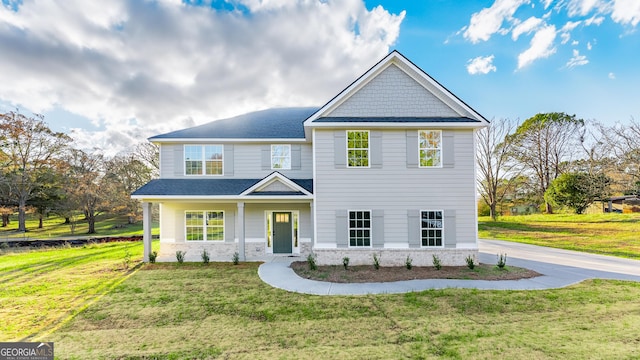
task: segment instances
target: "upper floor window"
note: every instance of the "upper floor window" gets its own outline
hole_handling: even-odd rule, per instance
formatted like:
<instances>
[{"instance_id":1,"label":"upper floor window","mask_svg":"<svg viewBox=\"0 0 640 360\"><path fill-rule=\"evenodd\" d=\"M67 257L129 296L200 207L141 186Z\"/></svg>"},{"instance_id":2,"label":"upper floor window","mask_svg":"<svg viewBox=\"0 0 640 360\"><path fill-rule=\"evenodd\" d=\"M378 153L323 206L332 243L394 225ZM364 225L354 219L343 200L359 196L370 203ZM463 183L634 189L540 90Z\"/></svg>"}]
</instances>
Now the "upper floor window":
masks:
<instances>
[{"instance_id":1,"label":"upper floor window","mask_svg":"<svg viewBox=\"0 0 640 360\"><path fill-rule=\"evenodd\" d=\"M184 145L185 171L185 175L223 175L223 145Z\"/></svg>"},{"instance_id":2,"label":"upper floor window","mask_svg":"<svg viewBox=\"0 0 640 360\"><path fill-rule=\"evenodd\" d=\"M291 169L291 145L271 145L271 169L284 169L286 170Z\"/></svg>"},{"instance_id":3,"label":"upper floor window","mask_svg":"<svg viewBox=\"0 0 640 360\"><path fill-rule=\"evenodd\" d=\"M419 167L442 167L442 134L441 130L419 130Z\"/></svg>"},{"instance_id":4,"label":"upper floor window","mask_svg":"<svg viewBox=\"0 0 640 360\"><path fill-rule=\"evenodd\" d=\"M360 131L347 131L347 167L369 167L369 130L362 130Z\"/></svg>"}]
</instances>

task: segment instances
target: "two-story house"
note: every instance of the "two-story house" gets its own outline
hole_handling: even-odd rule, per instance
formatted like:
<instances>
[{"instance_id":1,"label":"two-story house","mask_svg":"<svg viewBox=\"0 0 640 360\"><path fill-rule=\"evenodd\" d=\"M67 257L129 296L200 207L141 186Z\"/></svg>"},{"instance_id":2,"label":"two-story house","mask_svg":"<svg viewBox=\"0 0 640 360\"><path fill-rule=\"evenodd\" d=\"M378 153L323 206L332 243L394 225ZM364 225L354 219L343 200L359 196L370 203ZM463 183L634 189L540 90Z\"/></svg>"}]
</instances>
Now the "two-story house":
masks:
<instances>
[{"instance_id":1,"label":"two-story house","mask_svg":"<svg viewBox=\"0 0 640 360\"><path fill-rule=\"evenodd\" d=\"M477 224L475 182L475 131L488 125L487 120L398 52L394 50L326 104L318 108L279 108L251 113L153 137L148 140L160 146L160 177L134 192L133 197L143 201L145 256L147 260L151 242L151 203L160 203L160 257L175 260L175 251L182 250L195 261L205 249L214 257L229 259L237 252L241 260L263 257L267 254L315 254L319 264L339 264L348 256L351 264L370 264L374 253L380 256L382 265L403 265L408 256L417 265L430 265L434 254L438 255L444 264L463 265L467 256L477 256Z\"/></svg>"}]
</instances>

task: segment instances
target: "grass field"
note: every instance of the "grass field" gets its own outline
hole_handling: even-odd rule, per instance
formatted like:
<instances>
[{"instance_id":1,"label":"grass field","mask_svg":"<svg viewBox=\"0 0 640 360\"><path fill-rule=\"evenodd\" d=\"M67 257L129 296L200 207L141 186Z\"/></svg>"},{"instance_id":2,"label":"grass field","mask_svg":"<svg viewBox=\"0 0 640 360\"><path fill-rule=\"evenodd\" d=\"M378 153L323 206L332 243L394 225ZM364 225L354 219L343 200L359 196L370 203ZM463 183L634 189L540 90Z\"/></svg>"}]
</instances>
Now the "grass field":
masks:
<instances>
[{"instance_id":1,"label":"grass field","mask_svg":"<svg viewBox=\"0 0 640 360\"><path fill-rule=\"evenodd\" d=\"M27 233L20 233L16 231L18 226L17 216L12 216L10 225L6 227L0 227L0 240L17 239L55 239L79 237L87 236L88 226L87 222L83 220L78 220L73 234L69 224L64 224L64 218L56 216L51 216L44 219L42 229L38 229L38 220L36 216L29 214L26 221ZM141 221L129 225L126 216L116 216L105 214L99 216L96 225L96 229L97 233L90 235L95 237L110 236L123 236L142 235L143 231L143 225ZM158 226L154 222L152 234L158 234Z\"/></svg>"},{"instance_id":2,"label":"grass field","mask_svg":"<svg viewBox=\"0 0 640 360\"><path fill-rule=\"evenodd\" d=\"M151 264L127 271L122 263L127 250L132 254L130 268L140 257L141 243L111 243L78 248L4 254L0 256L2 327L0 341L23 339L54 341L57 358L65 359L130 359L283 358L287 359L320 358L374 359L379 358L527 359L550 358L576 359L597 358L640 358L640 283L594 280L559 290L537 291L485 291L458 289L437 290L395 295L323 297L284 292L264 284L257 275L258 264Z\"/></svg>"},{"instance_id":3,"label":"grass field","mask_svg":"<svg viewBox=\"0 0 640 360\"><path fill-rule=\"evenodd\" d=\"M505 240L572 250L637 259L640 259L640 214L585 214L581 215L567 214L546 215L511 216L500 217L497 221L493 221L488 217L479 217L479 238Z\"/></svg>"}]
</instances>

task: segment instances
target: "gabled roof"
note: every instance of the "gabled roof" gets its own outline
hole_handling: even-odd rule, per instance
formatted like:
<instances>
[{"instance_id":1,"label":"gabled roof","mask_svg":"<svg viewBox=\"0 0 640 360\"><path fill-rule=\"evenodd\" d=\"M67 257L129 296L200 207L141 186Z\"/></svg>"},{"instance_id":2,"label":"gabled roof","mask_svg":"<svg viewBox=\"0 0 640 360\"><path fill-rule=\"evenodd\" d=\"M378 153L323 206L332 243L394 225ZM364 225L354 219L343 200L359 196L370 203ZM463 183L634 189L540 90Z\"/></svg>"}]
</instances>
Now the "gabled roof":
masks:
<instances>
[{"instance_id":1,"label":"gabled roof","mask_svg":"<svg viewBox=\"0 0 640 360\"><path fill-rule=\"evenodd\" d=\"M467 117L322 117L312 121L315 123L337 123L341 122L350 123L382 123L386 122L391 123L477 123L481 120L472 119Z\"/></svg>"},{"instance_id":2,"label":"gabled roof","mask_svg":"<svg viewBox=\"0 0 640 360\"><path fill-rule=\"evenodd\" d=\"M318 110L305 121L305 127L324 126L346 122L379 122L429 122L448 123L454 126L471 126L476 127L490 124L485 118L413 63L395 49L371 68ZM363 117L356 120L350 120L344 117L331 117L331 113L342 105L350 98L387 69L394 65L442 102L452 109L459 116L433 117L415 117L413 121L408 121L407 117L398 121L391 117L386 117L387 121L380 121L382 118L372 118L379 121L368 119ZM461 120L466 118L471 121Z\"/></svg>"},{"instance_id":3,"label":"gabled roof","mask_svg":"<svg viewBox=\"0 0 640 360\"><path fill-rule=\"evenodd\" d=\"M303 121L319 109L315 107L298 107L296 108L277 108L248 113L230 118L213 121L202 125L155 136L148 139L153 142L177 141L187 139L305 139Z\"/></svg>"},{"instance_id":4,"label":"gabled roof","mask_svg":"<svg viewBox=\"0 0 640 360\"><path fill-rule=\"evenodd\" d=\"M300 183L290 179L276 171L272 173L252 186L241 193L241 195L263 195L276 194L280 195L293 194L306 195L310 196L312 195L311 191L306 189L305 185L312 187L312 181L305 184L306 180ZM269 191L269 186L275 184L281 184L285 190L273 191Z\"/></svg>"},{"instance_id":5,"label":"gabled roof","mask_svg":"<svg viewBox=\"0 0 640 360\"><path fill-rule=\"evenodd\" d=\"M137 190L132 194L132 198L165 198L169 197L176 198L182 197L186 198L195 197L201 198L214 197L230 197L243 195L246 190L252 188L257 184L262 183L264 179L222 179L218 178L214 179L189 179L182 178L178 179L154 179ZM291 195L311 195L313 191L313 183L312 179L287 179L292 185L297 187L300 191L291 191ZM292 194L295 192L299 192L302 194ZM288 195L280 193L276 195Z\"/></svg>"}]
</instances>

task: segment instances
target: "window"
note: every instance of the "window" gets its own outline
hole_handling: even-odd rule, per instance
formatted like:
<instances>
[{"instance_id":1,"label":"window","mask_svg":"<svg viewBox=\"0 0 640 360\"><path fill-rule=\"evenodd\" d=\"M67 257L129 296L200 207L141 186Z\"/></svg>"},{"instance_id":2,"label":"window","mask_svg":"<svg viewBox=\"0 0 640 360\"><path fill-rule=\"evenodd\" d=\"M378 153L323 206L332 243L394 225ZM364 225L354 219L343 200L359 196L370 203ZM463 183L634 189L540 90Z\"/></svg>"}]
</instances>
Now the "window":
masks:
<instances>
[{"instance_id":1,"label":"window","mask_svg":"<svg viewBox=\"0 0 640 360\"><path fill-rule=\"evenodd\" d=\"M186 211L185 213L186 241L224 241L224 211Z\"/></svg>"},{"instance_id":2,"label":"window","mask_svg":"<svg viewBox=\"0 0 640 360\"><path fill-rule=\"evenodd\" d=\"M223 145L184 145L185 169L185 175L223 175Z\"/></svg>"},{"instance_id":3,"label":"window","mask_svg":"<svg viewBox=\"0 0 640 360\"><path fill-rule=\"evenodd\" d=\"M271 169L291 169L291 145L271 145Z\"/></svg>"},{"instance_id":4,"label":"window","mask_svg":"<svg viewBox=\"0 0 640 360\"><path fill-rule=\"evenodd\" d=\"M347 131L347 167L369 167L369 131L366 130L362 131Z\"/></svg>"},{"instance_id":5,"label":"window","mask_svg":"<svg viewBox=\"0 0 640 360\"><path fill-rule=\"evenodd\" d=\"M442 132L439 130L419 130L419 167L442 167Z\"/></svg>"},{"instance_id":6,"label":"window","mask_svg":"<svg viewBox=\"0 0 640 360\"><path fill-rule=\"evenodd\" d=\"M439 247L443 246L443 217L442 211L421 211L421 240L422 246L429 247Z\"/></svg>"},{"instance_id":7,"label":"window","mask_svg":"<svg viewBox=\"0 0 640 360\"><path fill-rule=\"evenodd\" d=\"M370 211L349 211L349 245L352 247L369 247L371 244L371 216Z\"/></svg>"}]
</instances>

